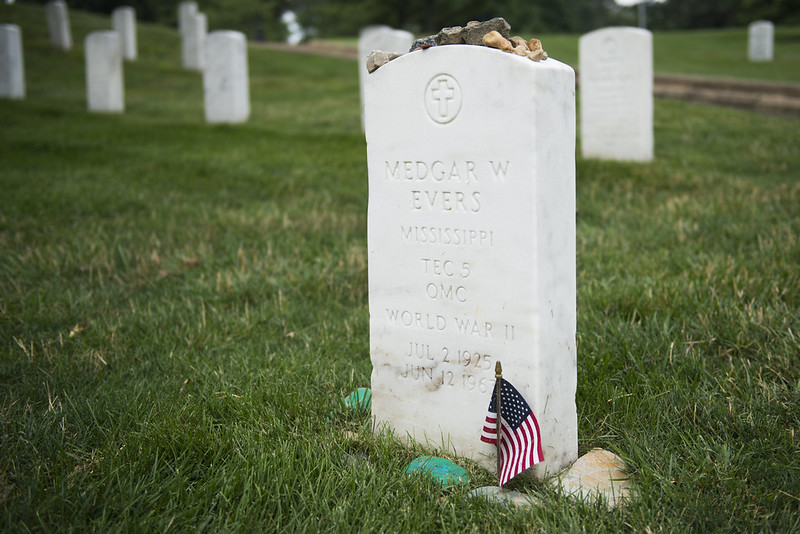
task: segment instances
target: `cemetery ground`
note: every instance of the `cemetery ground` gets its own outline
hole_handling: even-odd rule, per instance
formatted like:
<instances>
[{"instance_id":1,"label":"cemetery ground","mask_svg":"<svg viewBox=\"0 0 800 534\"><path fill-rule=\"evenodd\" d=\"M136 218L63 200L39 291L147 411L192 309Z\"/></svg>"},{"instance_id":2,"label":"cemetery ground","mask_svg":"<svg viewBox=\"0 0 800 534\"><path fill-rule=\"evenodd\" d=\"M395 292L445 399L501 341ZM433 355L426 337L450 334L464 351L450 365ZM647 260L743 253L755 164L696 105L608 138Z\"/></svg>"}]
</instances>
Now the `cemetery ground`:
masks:
<instances>
[{"instance_id":1,"label":"cemetery ground","mask_svg":"<svg viewBox=\"0 0 800 534\"><path fill-rule=\"evenodd\" d=\"M351 61L250 49L252 119L235 127L204 124L201 75L180 69L179 41L175 30L139 24L139 60L125 65L126 114L88 114L84 95L83 38L89 31L109 27L108 19L71 12L75 49L67 54L49 47L41 8L18 5L12 22L22 25L28 94L25 101L0 101L0 529L13 530L116 530L559 531L797 531L800 527L800 142L796 120L666 100L655 102L655 162L645 164L577 160L578 380L579 453L603 446L628 462L638 494L627 506L614 510L569 500L543 485L519 479L508 486L539 496L542 507L509 509L466 497L469 488L492 484L493 476L468 461L450 456L471 473L470 487L442 488L426 478L401 474L413 457L429 451L371 431L368 418L339 408L342 397L370 383L366 247L366 153L360 124L356 65ZM501 123L475 135L503 135Z\"/></svg>"}]
</instances>

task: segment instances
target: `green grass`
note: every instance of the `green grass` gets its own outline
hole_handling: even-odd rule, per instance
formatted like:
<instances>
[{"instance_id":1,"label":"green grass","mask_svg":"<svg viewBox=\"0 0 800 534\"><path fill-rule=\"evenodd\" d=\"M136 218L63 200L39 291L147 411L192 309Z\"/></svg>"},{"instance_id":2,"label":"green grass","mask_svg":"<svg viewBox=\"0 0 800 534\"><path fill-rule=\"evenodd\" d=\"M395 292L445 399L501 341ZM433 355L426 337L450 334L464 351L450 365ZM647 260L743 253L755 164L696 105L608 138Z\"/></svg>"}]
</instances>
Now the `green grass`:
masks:
<instances>
[{"instance_id":1,"label":"green grass","mask_svg":"<svg viewBox=\"0 0 800 534\"><path fill-rule=\"evenodd\" d=\"M578 396L580 453L599 446L618 452L631 466L639 495L626 508L611 512L565 499L529 481L515 482L514 488L540 495L546 506L529 510L505 510L466 498L467 488L444 490L424 479L408 478L400 470L422 450L371 433L364 419L341 413L325 419L341 398L369 381L366 245L366 165L354 62L249 49L253 119L237 127L204 125L199 74L181 71L174 31L140 25L141 59L125 68L127 112L123 115L86 114L81 39L107 21L73 11L75 50L65 54L48 46L39 8L15 4L14 15L23 26L29 94L25 101L0 101L0 528L5 530L190 531L636 531L797 531L800 527L800 163L798 121L657 99L655 108L656 162L644 165L578 159ZM472 476L471 487L492 483L490 474L461 459Z\"/></svg>"},{"instance_id":2,"label":"green grass","mask_svg":"<svg viewBox=\"0 0 800 534\"><path fill-rule=\"evenodd\" d=\"M655 72L661 74L685 74L697 76L760 80L796 83L800 82L800 27L787 27L777 26L775 30L774 62L751 62L747 60L747 28L716 30L706 30L663 32L653 32L653 59ZM550 35L546 34L536 37L541 39L544 47L550 56L570 65L578 67L578 35Z\"/></svg>"}]
</instances>

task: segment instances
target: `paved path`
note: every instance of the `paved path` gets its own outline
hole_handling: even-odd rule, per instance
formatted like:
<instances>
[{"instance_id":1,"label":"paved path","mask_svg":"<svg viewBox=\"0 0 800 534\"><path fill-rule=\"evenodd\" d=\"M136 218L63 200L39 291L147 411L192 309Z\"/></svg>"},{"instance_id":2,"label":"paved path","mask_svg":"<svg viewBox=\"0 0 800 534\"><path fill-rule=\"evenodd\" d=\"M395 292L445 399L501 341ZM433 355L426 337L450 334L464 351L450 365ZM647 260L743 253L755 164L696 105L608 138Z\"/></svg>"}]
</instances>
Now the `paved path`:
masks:
<instances>
[{"instance_id":1,"label":"paved path","mask_svg":"<svg viewBox=\"0 0 800 534\"><path fill-rule=\"evenodd\" d=\"M700 77L695 76L656 74L654 78L654 96L662 98L670 98L739 108L764 113L800 118L800 84L780 83ZM322 55L357 60L357 47L312 41L311 43L294 46L282 43L253 43L257 46L263 46L271 49L296 53Z\"/></svg>"}]
</instances>

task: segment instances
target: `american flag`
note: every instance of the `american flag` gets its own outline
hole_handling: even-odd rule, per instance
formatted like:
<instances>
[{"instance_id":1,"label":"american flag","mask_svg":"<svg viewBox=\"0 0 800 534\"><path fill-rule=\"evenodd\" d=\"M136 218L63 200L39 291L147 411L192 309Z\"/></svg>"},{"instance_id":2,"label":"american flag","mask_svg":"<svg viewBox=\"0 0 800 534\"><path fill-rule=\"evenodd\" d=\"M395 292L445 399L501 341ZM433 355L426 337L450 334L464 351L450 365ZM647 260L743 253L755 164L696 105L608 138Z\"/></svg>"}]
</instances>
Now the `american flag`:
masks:
<instances>
[{"instance_id":1,"label":"american flag","mask_svg":"<svg viewBox=\"0 0 800 534\"><path fill-rule=\"evenodd\" d=\"M544 459L542 449L539 426L537 421L526 401L509 382L501 378L501 440L502 462L501 470L498 474L500 487L521 472L539 463ZM490 404L481 435L481 440L487 443L496 444L496 425L497 415L495 390L493 387Z\"/></svg>"}]
</instances>

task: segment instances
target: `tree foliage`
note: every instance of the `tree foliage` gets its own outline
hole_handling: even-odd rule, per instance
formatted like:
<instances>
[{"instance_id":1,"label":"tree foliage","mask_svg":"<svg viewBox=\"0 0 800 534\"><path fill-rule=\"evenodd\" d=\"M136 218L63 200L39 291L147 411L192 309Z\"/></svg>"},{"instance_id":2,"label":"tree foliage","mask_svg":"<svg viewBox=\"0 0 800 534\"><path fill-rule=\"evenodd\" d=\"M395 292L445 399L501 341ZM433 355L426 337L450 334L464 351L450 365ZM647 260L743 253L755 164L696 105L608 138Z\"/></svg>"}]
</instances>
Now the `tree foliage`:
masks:
<instances>
[{"instance_id":1,"label":"tree foliage","mask_svg":"<svg viewBox=\"0 0 800 534\"><path fill-rule=\"evenodd\" d=\"M264 37L270 40L281 40L286 33L279 16L286 10L296 11L303 26L316 28L321 36L354 36L364 25L383 24L421 34L433 33L446 26L464 25L471 20L485 20L500 15L510 23L515 33L582 33L608 25L636 25L636 7L621 8L612 0L279 0L197 0L200 10L208 15L209 29L236 29L244 32L252 38ZM662 3L652 3L647 7L649 28L661 30L742 26L759 19L769 20L777 24L800 24L800 2L793 0L667 0ZM109 13L118 5L130 5L136 9L139 20L175 25L179 0L68 0L69 5L78 9Z\"/></svg>"},{"instance_id":2,"label":"tree foliage","mask_svg":"<svg viewBox=\"0 0 800 534\"><path fill-rule=\"evenodd\" d=\"M369 24L383 24L410 30L416 33L434 33L443 27L463 25L472 20L486 20L493 17L502 16L511 24L514 31L531 33L556 32L583 32L619 21L612 0L505 0L497 2L488 2L480 0L308 0L296 3L300 14L307 24L318 27L322 34L339 35L356 34L359 28Z\"/></svg>"}]
</instances>

